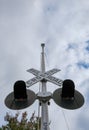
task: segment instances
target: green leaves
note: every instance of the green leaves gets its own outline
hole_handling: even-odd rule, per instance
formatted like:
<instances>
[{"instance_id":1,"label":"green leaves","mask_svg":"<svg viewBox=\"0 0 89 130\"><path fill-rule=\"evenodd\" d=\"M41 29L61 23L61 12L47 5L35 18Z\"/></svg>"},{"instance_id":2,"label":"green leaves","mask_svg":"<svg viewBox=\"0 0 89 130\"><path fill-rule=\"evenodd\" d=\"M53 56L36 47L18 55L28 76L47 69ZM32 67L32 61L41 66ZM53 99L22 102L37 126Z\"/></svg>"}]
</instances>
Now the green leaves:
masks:
<instances>
[{"instance_id":1,"label":"green leaves","mask_svg":"<svg viewBox=\"0 0 89 130\"><path fill-rule=\"evenodd\" d=\"M27 116L28 115L27 112L24 112L23 114L22 112L21 119L19 119L20 114L18 113L15 114L15 116L13 116L8 113L6 113L6 115L4 119L7 123L8 124L4 126L3 125L1 129L0 127L0 130L34 130L32 129L37 130L38 130L39 127L39 130L40 130L40 118L39 118L35 116L35 112L31 114L33 115L31 117L28 121Z\"/></svg>"}]
</instances>

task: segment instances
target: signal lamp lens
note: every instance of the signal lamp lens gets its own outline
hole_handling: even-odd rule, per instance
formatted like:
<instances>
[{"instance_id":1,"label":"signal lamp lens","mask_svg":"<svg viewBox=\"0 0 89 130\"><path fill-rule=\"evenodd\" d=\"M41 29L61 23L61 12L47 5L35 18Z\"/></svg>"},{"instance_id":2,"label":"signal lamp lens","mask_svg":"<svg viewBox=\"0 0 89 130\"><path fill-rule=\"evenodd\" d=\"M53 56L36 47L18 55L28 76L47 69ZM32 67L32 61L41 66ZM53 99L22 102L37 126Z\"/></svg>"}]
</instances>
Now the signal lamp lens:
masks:
<instances>
[{"instance_id":1,"label":"signal lamp lens","mask_svg":"<svg viewBox=\"0 0 89 130\"><path fill-rule=\"evenodd\" d=\"M14 97L15 101L23 101L27 99L26 85L24 81L20 80L21 81L16 81L14 85Z\"/></svg>"},{"instance_id":2,"label":"signal lamp lens","mask_svg":"<svg viewBox=\"0 0 89 130\"><path fill-rule=\"evenodd\" d=\"M73 81L69 79L67 79L63 81L63 84L61 97L64 99L74 99L75 85Z\"/></svg>"}]
</instances>

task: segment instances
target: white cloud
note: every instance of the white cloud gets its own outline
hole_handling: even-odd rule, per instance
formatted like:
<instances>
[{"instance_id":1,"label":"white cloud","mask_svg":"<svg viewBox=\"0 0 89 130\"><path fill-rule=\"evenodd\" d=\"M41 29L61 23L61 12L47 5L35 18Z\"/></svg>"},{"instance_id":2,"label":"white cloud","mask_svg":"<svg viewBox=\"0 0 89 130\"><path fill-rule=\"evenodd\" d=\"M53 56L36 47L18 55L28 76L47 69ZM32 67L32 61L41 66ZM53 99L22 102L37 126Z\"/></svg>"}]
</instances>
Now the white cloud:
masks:
<instances>
[{"instance_id":1,"label":"white cloud","mask_svg":"<svg viewBox=\"0 0 89 130\"><path fill-rule=\"evenodd\" d=\"M62 70L56 76L62 79L69 78L74 80L76 85L76 89L80 91L84 96L86 100L85 105L80 109L74 111L70 111L64 110L67 116L66 117L69 122L69 126L71 130L88 130L88 125L84 124L87 128L85 127L81 128L82 124L81 116L83 117L85 115L84 119L89 121L89 117L87 116L88 110L88 100L89 96L88 92L89 74L89 68L84 67L84 66L80 67L78 63L84 63L89 64L89 50L87 49L89 45L87 42L89 39L89 4L88 0L74 0L76 1L68 0L69 1L61 0L32 0L14 0L1 0L0 3L0 61L0 67L1 72L0 79L1 92L0 105L0 110L2 114L0 117L0 125L3 125L1 121L6 112L11 110L7 109L4 104L4 100L7 94L13 90L12 86L15 81L19 79L27 80L30 79L31 75L24 71L30 68L35 68L40 69L40 55L41 49L40 44L45 41L46 45L45 51L46 51L47 70L56 67ZM57 129L61 129L66 130L66 125L62 113L58 106L53 103L50 107L50 117L52 122L50 126L52 130ZM53 90L58 87L51 84L49 84L49 90ZM28 111L35 109L37 104L35 104L30 108L25 109ZM76 122L80 117L80 122L76 124ZM34 90L38 85L33 87ZM84 110L86 106L87 111ZM56 113L56 117L54 110Z\"/></svg>"}]
</instances>

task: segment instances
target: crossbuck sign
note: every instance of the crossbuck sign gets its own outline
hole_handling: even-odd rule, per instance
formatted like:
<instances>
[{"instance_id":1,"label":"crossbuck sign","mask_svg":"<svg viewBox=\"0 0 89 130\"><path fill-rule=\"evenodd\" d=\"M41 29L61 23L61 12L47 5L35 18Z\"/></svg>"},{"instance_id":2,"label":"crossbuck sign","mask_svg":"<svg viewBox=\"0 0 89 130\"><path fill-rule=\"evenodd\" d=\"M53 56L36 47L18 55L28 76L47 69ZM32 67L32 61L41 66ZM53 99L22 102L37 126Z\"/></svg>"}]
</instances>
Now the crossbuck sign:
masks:
<instances>
[{"instance_id":1,"label":"crossbuck sign","mask_svg":"<svg viewBox=\"0 0 89 130\"><path fill-rule=\"evenodd\" d=\"M37 77L35 77L31 79L26 82L27 86L28 87L29 87L38 82L44 79L45 80L46 80L55 84L59 86L63 85L62 84L62 80L57 78L53 76L50 76L58 72L59 71L61 70L55 68L51 70L44 73L41 72L41 71L31 68L33 69L26 70L29 72L36 76Z\"/></svg>"}]
</instances>

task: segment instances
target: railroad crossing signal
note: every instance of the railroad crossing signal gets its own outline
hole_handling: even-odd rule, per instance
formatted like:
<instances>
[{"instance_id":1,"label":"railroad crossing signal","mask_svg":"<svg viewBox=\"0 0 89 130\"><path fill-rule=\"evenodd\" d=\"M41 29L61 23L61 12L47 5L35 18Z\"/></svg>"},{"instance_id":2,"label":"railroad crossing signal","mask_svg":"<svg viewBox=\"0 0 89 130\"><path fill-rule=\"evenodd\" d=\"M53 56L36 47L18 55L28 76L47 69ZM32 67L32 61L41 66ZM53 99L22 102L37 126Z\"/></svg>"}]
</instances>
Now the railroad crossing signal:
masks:
<instances>
[{"instance_id":1,"label":"railroad crossing signal","mask_svg":"<svg viewBox=\"0 0 89 130\"><path fill-rule=\"evenodd\" d=\"M64 81L53 76L52 75L60 71L60 70L55 68L46 72L45 71L45 66L44 53L44 49L45 43L41 44L42 48L42 52L41 54L42 58L41 63L41 71L37 70L33 68L28 70L26 70L36 76L35 77L25 82L26 87L29 87L37 83L37 82L41 82L41 86L42 88L41 92L39 92L35 94L32 90L28 90L26 89L25 97L26 97L24 101L24 97L22 95L23 91L21 91L21 94L17 87L21 86L20 87L20 89L22 89L21 85L22 83L23 85L23 81L20 82L21 84L17 86L15 87L14 92L12 92L6 97L5 101L5 105L9 108L15 110L17 110L25 108L33 104L36 99L38 99L41 104L41 111L42 109L41 116L41 130L49 130L48 110L48 106L47 106L50 99L53 99L56 104L61 107L64 108L73 110L74 109L80 108L84 103L84 98L81 93L79 93L76 89L75 91L75 87L72 81L68 79L65 81ZM46 87L46 83L47 81L59 86L60 88L56 89L53 93L53 95L51 92L47 92ZM17 98L17 99L15 98L20 96L18 95L19 93L21 98ZM15 92L16 90L16 94L15 96ZM70 94L71 92L72 94L72 95ZM27 93L27 98L26 96Z\"/></svg>"}]
</instances>

